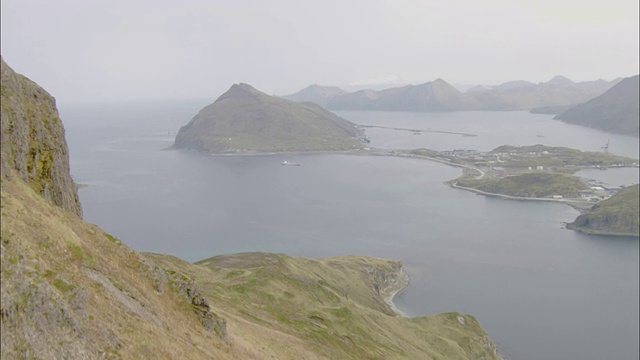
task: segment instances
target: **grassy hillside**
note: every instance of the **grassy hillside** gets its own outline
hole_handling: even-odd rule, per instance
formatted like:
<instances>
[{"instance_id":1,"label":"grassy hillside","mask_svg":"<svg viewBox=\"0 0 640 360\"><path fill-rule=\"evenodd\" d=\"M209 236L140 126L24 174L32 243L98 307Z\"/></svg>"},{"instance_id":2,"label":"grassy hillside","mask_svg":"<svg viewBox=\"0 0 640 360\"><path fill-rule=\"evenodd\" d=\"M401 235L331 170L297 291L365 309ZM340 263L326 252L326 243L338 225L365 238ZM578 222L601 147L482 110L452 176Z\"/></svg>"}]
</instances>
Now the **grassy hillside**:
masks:
<instances>
[{"instance_id":1,"label":"grassy hillside","mask_svg":"<svg viewBox=\"0 0 640 360\"><path fill-rule=\"evenodd\" d=\"M357 126L325 110L318 105L310 103L302 104L267 95L246 84L235 84L212 104L204 108L186 125L182 127L176 137L174 147L194 149L209 153L248 152L271 152L337 150L349 150L362 147L362 143L356 139L359 133Z\"/></svg>"},{"instance_id":2,"label":"grassy hillside","mask_svg":"<svg viewBox=\"0 0 640 360\"><path fill-rule=\"evenodd\" d=\"M491 193L521 197L535 197L539 198L550 197L554 195L561 195L565 197L579 197L579 192L588 188L587 186L575 177L562 174L542 173L527 173L520 175L507 177L500 179L460 179L457 185L472 188Z\"/></svg>"},{"instance_id":3,"label":"grassy hillside","mask_svg":"<svg viewBox=\"0 0 640 360\"><path fill-rule=\"evenodd\" d=\"M1 202L2 219L1 236L1 318L2 334L0 355L4 359L80 359L105 358L109 359L180 358L187 354L193 359L230 358L242 358L231 353L228 345L213 331L208 331L200 320L189 297L180 290L176 281L170 284L165 273L141 256L95 226L84 222L78 217L47 202L19 179L2 181ZM203 319L213 324L217 318L212 315Z\"/></svg>"},{"instance_id":4,"label":"grassy hillside","mask_svg":"<svg viewBox=\"0 0 640 360\"><path fill-rule=\"evenodd\" d=\"M625 188L610 198L600 202L595 205L587 212L579 216L575 221L568 225L568 228L591 234L622 235L640 236L640 210L639 206L640 198L640 185L636 185Z\"/></svg>"},{"instance_id":5,"label":"grassy hillside","mask_svg":"<svg viewBox=\"0 0 640 360\"><path fill-rule=\"evenodd\" d=\"M139 254L93 225L48 203L19 180L2 181L1 279L2 283L2 358L96 358L147 359L151 358L230 359L368 359L496 359L494 345L475 319L468 315L453 313L410 319L395 316L383 298L404 285L399 262L359 257L316 259L299 259L270 254L247 254L217 257L193 265L169 255Z\"/></svg>"},{"instance_id":6,"label":"grassy hillside","mask_svg":"<svg viewBox=\"0 0 640 360\"><path fill-rule=\"evenodd\" d=\"M292 258L284 255L255 253L216 257L198 262L195 266L165 256L149 254L152 259L163 267L192 278L212 302L218 305L224 304L225 314L231 324L251 323L250 328L241 332L247 342L264 346L265 354L273 354L277 358L290 358L314 357L332 359L482 359L496 358L494 347L476 320L472 316L453 313L411 319L395 316L383 298L393 291L403 287L406 280L399 271L400 263L393 261L353 256L321 259ZM234 326L230 325L228 331L233 332ZM265 339L264 334L271 334Z\"/></svg>"}]
</instances>

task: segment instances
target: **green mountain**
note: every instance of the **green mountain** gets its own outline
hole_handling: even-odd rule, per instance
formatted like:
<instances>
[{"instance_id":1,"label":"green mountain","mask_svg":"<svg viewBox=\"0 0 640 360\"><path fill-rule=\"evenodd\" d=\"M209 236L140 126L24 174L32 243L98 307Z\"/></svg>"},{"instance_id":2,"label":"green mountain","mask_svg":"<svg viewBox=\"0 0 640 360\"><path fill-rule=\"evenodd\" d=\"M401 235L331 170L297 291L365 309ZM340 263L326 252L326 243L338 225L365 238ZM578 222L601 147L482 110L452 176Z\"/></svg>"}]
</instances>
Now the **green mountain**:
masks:
<instances>
[{"instance_id":1,"label":"green mountain","mask_svg":"<svg viewBox=\"0 0 640 360\"><path fill-rule=\"evenodd\" d=\"M480 103L460 92L441 78L434 81L419 85L409 85L402 87L386 89L381 91L363 90L330 98L327 103L327 108L334 110L371 110L394 111L413 111L418 112L472 110L481 108Z\"/></svg>"},{"instance_id":2,"label":"green mountain","mask_svg":"<svg viewBox=\"0 0 640 360\"><path fill-rule=\"evenodd\" d=\"M193 149L209 153L313 151L349 150L362 147L362 143L357 138L361 133L356 125L335 115L312 103L297 103L265 94L246 84L235 84L214 102L204 108L186 125L179 130L173 147Z\"/></svg>"},{"instance_id":3,"label":"green mountain","mask_svg":"<svg viewBox=\"0 0 640 360\"><path fill-rule=\"evenodd\" d=\"M2 219L0 230L0 359L391 359L499 359L494 344L472 316L457 313L411 318L396 316L388 300L389 296L406 285L407 279L398 262L362 257L307 259L271 254L246 254L219 256L193 264L168 255L138 253L96 226L83 221L80 216L74 187L52 176L68 176L68 153L58 153L64 146L63 128L52 101L40 87L15 73L2 63L2 169L0 188ZM67 197L57 198L51 195L65 193ZM15 95L26 89L29 96ZM25 148L28 158L21 161Z\"/></svg>"},{"instance_id":4,"label":"green mountain","mask_svg":"<svg viewBox=\"0 0 640 360\"><path fill-rule=\"evenodd\" d=\"M640 236L640 210L639 206L640 198L640 185L637 184L621 190L610 198L602 201L596 204L587 212L577 217L575 221L567 225L568 228L590 234L621 235Z\"/></svg>"},{"instance_id":5,"label":"green mountain","mask_svg":"<svg viewBox=\"0 0 640 360\"><path fill-rule=\"evenodd\" d=\"M585 103L575 106L555 117L555 118L568 123L586 126L610 132L638 136L640 123L639 76L637 75L632 77L626 78L601 95L590 100Z\"/></svg>"},{"instance_id":6,"label":"green mountain","mask_svg":"<svg viewBox=\"0 0 640 360\"><path fill-rule=\"evenodd\" d=\"M282 98L292 101L297 102L312 102L321 106L326 107L328 100L336 96L342 95L346 93L346 91L334 86L323 86L315 84L307 87L295 93L290 95L282 96Z\"/></svg>"}]
</instances>

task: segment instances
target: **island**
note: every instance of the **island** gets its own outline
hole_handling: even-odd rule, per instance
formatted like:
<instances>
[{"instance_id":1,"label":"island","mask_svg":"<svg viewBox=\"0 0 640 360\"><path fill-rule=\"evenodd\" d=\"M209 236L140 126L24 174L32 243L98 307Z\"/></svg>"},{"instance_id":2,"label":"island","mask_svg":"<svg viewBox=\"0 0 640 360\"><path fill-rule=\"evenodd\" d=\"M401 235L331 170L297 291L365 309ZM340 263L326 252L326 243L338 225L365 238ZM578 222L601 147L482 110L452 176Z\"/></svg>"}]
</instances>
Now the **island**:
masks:
<instances>
[{"instance_id":1,"label":"island","mask_svg":"<svg viewBox=\"0 0 640 360\"><path fill-rule=\"evenodd\" d=\"M362 148L365 138L364 131L355 124L343 119L313 103L298 103L265 94L246 84L235 84L214 102L204 108L186 125L181 127L175 139L174 148L192 149L207 153L268 153L318 151L342 151Z\"/></svg>"}]
</instances>

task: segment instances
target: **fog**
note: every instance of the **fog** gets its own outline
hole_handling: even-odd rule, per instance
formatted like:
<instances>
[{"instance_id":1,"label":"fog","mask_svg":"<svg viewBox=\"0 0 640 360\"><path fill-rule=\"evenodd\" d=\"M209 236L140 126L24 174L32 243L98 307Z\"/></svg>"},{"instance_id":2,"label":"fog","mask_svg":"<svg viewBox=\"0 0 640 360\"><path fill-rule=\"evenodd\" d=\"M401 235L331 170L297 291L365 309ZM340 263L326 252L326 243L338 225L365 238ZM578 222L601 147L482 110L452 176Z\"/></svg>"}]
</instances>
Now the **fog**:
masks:
<instances>
[{"instance_id":1,"label":"fog","mask_svg":"<svg viewBox=\"0 0 640 360\"><path fill-rule=\"evenodd\" d=\"M459 0L443 2L429 1L270 1L70 1L2 0L2 54L6 62L16 70L42 85L61 102L178 98L216 98L233 83L246 82L267 93L282 94L292 93L312 83L350 88L394 84L419 83L441 78L460 87L470 84L494 84L517 79L539 82L560 74L577 81L625 77L638 73L638 2L634 0L595 1L503 0L487 1Z\"/></svg>"}]
</instances>

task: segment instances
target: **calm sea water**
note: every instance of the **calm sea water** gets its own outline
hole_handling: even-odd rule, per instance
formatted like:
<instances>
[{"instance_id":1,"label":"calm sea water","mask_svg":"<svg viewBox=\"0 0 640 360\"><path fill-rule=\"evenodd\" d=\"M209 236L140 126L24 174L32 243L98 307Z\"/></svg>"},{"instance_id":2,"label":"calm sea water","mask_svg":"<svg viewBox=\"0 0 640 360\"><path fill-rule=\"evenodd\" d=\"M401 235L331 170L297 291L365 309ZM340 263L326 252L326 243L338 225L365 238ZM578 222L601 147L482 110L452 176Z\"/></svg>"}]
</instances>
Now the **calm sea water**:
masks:
<instances>
[{"instance_id":1,"label":"calm sea water","mask_svg":"<svg viewBox=\"0 0 640 360\"><path fill-rule=\"evenodd\" d=\"M412 283L395 298L400 309L414 316L457 310L475 315L509 359L638 359L639 238L588 237L562 228L563 223L572 221L579 212L561 204L506 201L450 189L441 183L460 174L459 169L417 159L337 155L302 155L286 157L303 165L299 167L281 167L282 156L209 156L187 151L165 151L178 131L207 101L88 105L59 105L70 148L72 173L76 181L90 186L79 190L86 220L97 224L136 250L168 253L193 261L221 254L249 251L265 251L312 257L358 254L403 260ZM471 112L426 114L375 112L338 112L343 117L360 124L471 133L476 137L437 133L414 135L408 131L369 129L374 147L490 150L503 144L520 145L545 144L597 151L609 140L611 152L638 158L638 139L564 124L548 116L516 112ZM628 182L629 176L601 170L614 182Z\"/></svg>"}]
</instances>

